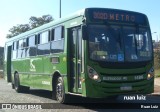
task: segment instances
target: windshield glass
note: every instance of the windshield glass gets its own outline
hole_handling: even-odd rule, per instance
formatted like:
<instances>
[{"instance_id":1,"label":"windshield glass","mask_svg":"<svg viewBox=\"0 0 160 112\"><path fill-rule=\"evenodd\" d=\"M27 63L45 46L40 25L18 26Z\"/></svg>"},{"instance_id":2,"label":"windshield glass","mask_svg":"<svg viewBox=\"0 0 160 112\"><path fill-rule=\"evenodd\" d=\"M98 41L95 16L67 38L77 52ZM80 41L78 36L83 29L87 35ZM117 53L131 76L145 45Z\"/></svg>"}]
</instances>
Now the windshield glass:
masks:
<instances>
[{"instance_id":1,"label":"windshield glass","mask_svg":"<svg viewBox=\"0 0 160 112\"><path fill-rule=\"evenodd\" d=\"M89 26L89 50L90 58L93 60L103 61L116 62L122 62L127 61L125 62L142 61L146 61L151 60L152 56L152 49L151 42L151 38L149 34L149 30L146 28L141 28L122 26L117 26L113 25L109 26L101 25L93 25Z\"/></svg>"}]
</instances>

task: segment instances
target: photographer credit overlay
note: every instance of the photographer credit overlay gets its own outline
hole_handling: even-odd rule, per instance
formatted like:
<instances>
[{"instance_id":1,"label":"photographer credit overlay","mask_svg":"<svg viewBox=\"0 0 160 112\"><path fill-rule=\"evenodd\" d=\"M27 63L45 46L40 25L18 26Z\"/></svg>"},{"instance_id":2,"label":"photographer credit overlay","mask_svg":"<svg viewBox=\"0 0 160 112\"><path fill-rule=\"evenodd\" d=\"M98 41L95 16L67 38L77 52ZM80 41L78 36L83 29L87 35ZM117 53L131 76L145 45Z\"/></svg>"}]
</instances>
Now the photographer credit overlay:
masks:
<instances>
[{"instance_id":1,"label":"photographer credit overlay","mask_svg":"<svg viewBox=\"0 0 160 112\"><path fill-rule=\"evenodd\" d=\"M48 109L87 109L85 108L90 109L160 109L160 103L95 103L73 104L68 104L68 105L56 103L3 103L0 104L0 109L5 110L13 109L14 110L31 110Z\"/></svg>"}]
</instances>

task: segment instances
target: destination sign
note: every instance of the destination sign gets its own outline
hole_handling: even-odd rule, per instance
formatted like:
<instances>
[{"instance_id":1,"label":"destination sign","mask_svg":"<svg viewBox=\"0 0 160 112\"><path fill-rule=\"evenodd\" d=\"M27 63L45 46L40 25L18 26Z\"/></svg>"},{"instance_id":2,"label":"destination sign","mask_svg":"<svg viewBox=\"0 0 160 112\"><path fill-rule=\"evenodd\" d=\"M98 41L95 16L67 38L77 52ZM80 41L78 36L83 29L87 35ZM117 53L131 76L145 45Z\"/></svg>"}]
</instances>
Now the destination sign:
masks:
<instances>
[{"instance_id":1,"label":"destination sign","mask_svg":"<svg viewBox=\"0 0 160 112\"><path fill-rule=\"evenodd\" d=\"M123 14L115 13L110 13L96 12L97 11L93 12L93 18L96 19L108 20L119 21L133 22L135 22L136 18L134 15Z\"/></svg>"},{"instance_id":2,"label":"destination sign","mask_svg":"<svg viewBox=\"0 0 160 112\"><path fill-rule=\"evenodd\" d=\"M112 22L116 22L131 23L135 23L144 25L148 25L148 22L146 16L144 14L128 11L119 10L111 9L91 8L92 9L88 9L86 12L86 14L90 22L102 22L107 21Z\"/></svg>"}]
</instances>

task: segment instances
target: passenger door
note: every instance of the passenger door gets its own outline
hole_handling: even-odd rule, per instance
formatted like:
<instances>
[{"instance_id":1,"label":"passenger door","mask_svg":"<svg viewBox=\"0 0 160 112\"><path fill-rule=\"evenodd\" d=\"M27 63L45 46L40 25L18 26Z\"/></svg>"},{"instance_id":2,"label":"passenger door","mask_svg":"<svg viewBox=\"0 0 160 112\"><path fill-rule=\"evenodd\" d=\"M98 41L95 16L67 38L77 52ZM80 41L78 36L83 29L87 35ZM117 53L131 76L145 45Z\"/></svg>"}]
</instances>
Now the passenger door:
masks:
<instances>
[{"instance_id":1,"label":"passenger door","mask_svg":"<svg viewBox=\"0 0 160 112\"><path fill-rule=\"evenodd\" d=\"M69 55L69 69L70 73L69 74L70 78L69 76L70 80L69 80L70 85L69 85L71 89L71 92L78 93L82 93L82 87L81 82L80 78L81 80L82 66L82 42L81 27L77 27L69 29L69 52L70 50Z\"/></svg>"}]
</instances>

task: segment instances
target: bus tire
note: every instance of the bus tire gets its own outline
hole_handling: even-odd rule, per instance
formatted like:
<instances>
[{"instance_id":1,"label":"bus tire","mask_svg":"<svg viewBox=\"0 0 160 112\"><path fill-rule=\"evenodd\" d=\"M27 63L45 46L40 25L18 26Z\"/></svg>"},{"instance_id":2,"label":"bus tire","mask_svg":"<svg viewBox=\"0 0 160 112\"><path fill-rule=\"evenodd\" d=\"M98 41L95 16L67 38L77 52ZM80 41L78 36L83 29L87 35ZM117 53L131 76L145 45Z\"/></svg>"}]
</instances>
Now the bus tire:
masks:
<instances>
[{"instance_id":1,"label":"bus tire","mask_svg":"<svg viewBox=\"0 0 160 112\"><path fill-rule=\"evenodd\" d=\"M12 84L12 89L15 89L15 87L13 83Z\"/></svg>"},{"instance_id":2,"label":"bus tire","mask_svg":"<svg viewBox=\"0 0 160 112\"><path fill-rule=\"evenodd\" d=\"M19 74L17 73L15 73L14 78L14 83L15 91L19 93L21 92L21 90L19 78Z\"/></svg>"},{"instance_id":3,"label":"bus tire","mask_svg":"<svg viewBox=\"0 0 160 112\"><path fill-rule=\"evenodd\" d=\"M12 79L11 84L12 85L12 89L15 89L13 78L10 79Z\"/></svg>"},{"instance_id":4,"label":"bus tire","mask_svg":"<svg viewBox=\"0 0 160 112\"><path fill-rule=\"evenodd\" d=\"M62 78L63 77L58 76L60 77L57 78L56 85L55 91L56 89L55 93L56 99L59 103L69 103L69 96L66 94L65 93L64 82Z\"/></svg>"},{"instance_id":5,"label":"bus tire","mask_svg":"<svg viewBox=\"0 0 160 112\"><path fill-rule=\"evenodd\" d=\"M23 92L27 92L29 89L29 87L23 86L20 85L19 76L19 74L17 73L15 73L14 80L14 87L16 91L16 92L20 93Z\"/></svg>"}]
</instances>

